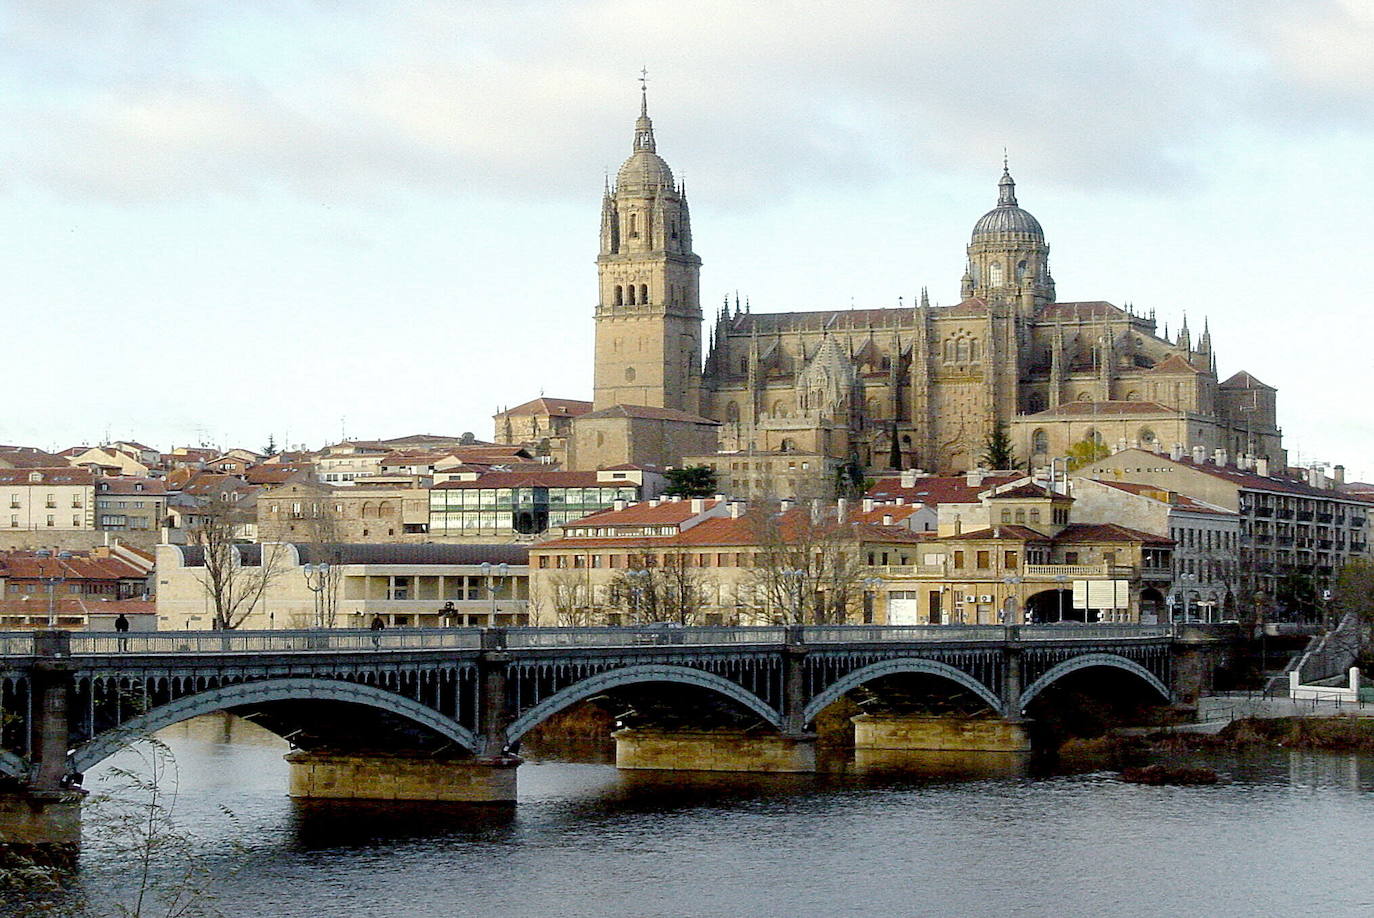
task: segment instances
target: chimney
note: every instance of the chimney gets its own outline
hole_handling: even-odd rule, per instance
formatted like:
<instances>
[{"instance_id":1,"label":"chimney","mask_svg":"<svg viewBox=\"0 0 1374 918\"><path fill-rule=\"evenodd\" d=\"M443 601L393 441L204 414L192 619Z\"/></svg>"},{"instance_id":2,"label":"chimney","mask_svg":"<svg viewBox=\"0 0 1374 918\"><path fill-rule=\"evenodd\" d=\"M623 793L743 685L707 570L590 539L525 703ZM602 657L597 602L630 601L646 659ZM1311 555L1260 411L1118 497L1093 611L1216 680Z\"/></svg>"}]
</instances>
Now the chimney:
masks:
<instances>
[{"instance_id":1,"label":"chimney","mask_svg":"<svg viewBox=\"0 0 1374 918\"><path fill-rule=\"evenodd\" d=\"M838 523L842 523L848 520L849 502L846 498L838 498L836 502L837 514L836 518Z\"/></svg>"},{"instance_id":2,"label":"chimney","mask_svg":"<svg viewBox=\"0 0 1374 918\"><path fill-rule=\"evenodd\" d=\"M979 487L983 482L985 474L984 470L980 467L968 470L966 474L966 483L968 487Z\"/></svg>"},{"instance_id":3,"label":"chimney","mask_svg":"<svg viewBox=\"0 0 1374 918\"><path fill-rule=\"evenodd\" d=\"M703 513L705 509L705 499L701 498L691 498L691 512L695 515Z\"/></svg>"},{"instance_id":4,"label":"chimney","mask_svg":"<svg viewBox=\"0 0 1374 918\"><path fill-rule=\"evenodd\" d=\"M905 497L900 496L896 498L895 503L896 505L901 506L905 504Z\"/></svg>"},{"instance_id":5,"label":"chimney","mask_svg":"<svg viewBox=\"0 0 1374 918\"><path fill-rule=\"evenodd\" d=\"M722 493L718 493L714 495L714 499L718 501L724 501L727 497Z\"/></svg>"},{"instance_id":6,"label":"chimney","mask_svg":"<svg viewBox=\"0 0 1374 918\"><path fill-rule=\"evenodd\" d=\"M743 515L745 504L741 501L732 501L729 506L729 516L733 519L738 519Z\"/></svg>"},{"instance_id":7,"label":"chimney","mask_svg":"<svg viewBox=\"0 0 1374 918\"><path fill-rule=\"evenodd\" d=\"M822 518L821 503L820 499L813 499L810 503L810 519L813 524L818 524Z\"/></svg>"},{"instance_id":8,"label":"chimney","mask_svg":"<svg viewBox=\"0 0 1374 918\"><path fill-rule=\"evenodd\" d=\"M1204 446L1199 445L1192 447L1192 460L1194 464L1199 465L1205 464L1206 460L1206 451Z\"/></svg>"},{"instance_id":9,"label":"chimney","mask_svg":"<svg viewBox=\"0 0 1374 918\"><path fill-rule=\"evenodd\" d=\"M626 509L627 501L623 499L615 499L612 504L613 511L622 511Z\"/></svg>"},{"instance_id":10,"label":"chimney","mask_svg":"<svg viewBox=\"0 0 1374 918\"><path fill-rule=\"evenodd\" d=\"M1214 452L1214 461L1217 466L1222 467L1226 466L1228 463L1228 452L1223 448L1217 448Z\"/></svg>"},{"instance_id":11,"label":"chimney","mask_svg":"<svg viewBox=\"0 0 1374 918\"><path fill-rule=\"evenodd\" d=\"M954 535L958 535L962 534L962 520L960 515L956 515L954 519Z\"/></svg>"},{"instance_id":12,"label":"chimney","mask_svg":"<svg viewBox=\"0 0 1374 918\"><path fill-rule=\"evenodd\" d=\"M660 504L660 499L655 498L648 501L649 508L657 508Z\"/></svg>"},{"instance_id":13,"label":"chimney","mask_svg":"<svg viewBox=\"0 0 1374 918\"><path fill-rule=\"evenodd\" d=\"M875 500L872 498L864 498L862 502L862 511L865 513L870 513L874 510L875 504Z\"/></svg>"},{"instance_id":14,"label":"chimney","mask_svg":"<svg viewBox=\"0 0 1374 918\"><path fill-rule=\"evenodd\" d=\"M1327 489L1327 478L1324 468L1314 466L1309 471L1309 483L1313 488L1322 489Z\"/></svg>"},{"instance_id":15,"label":"chimney","mask_svg":"<svg viewBox=\"0 0 1374 918\"><path fill-rule=\"evenodd\" d=\"M793 507L795 501L791 498L782 498L780 501L780 511L783 513L788 513Z\"/></svg>"},{"instance_id":16,"label":"chimney","mask_svg":"<svg viewBox=\"0 0 1374 918\"><path fill-rule=\"evenodd\" d=\"M1170 458L1175 461L1181 461L1183 458L1184 452L1182 444L1178 443L1175 443L1170 450Z\"/></svg>"},{"instance_id":17,"label":"chimney","mask_svg":"<svg viewBox=\"0 0 1374 918\"><path fill-rule=\"evenodd\" d=\"M900 486L903 488L911 488L915 486L916 478L916 470L903 470L900 475Z\"/></svg>"},{"instance_id":18,"label":"chimney","mask_svg":"<svg viewBox=\"0 0 1374 918\"><path fill-rule=\"evenodd\" d=\"M1255 464L1255 475L1267 478L1270 474L1268 457L1256 457Z\"/></svg>"},{"instance_id":19,"label":"chimney","mask_svg":"<svg viewBox=\"0 0 1374 918\"><path fill-rule=\"evenodd\" d=\"M1338 464L1334 466L1333 472L1335 485L1343 485L1345 482L1345 469L1344 465Z\"/></svg>"},{"instance_id":20,"label":"chimney","mask_svg":"<svg viewBox=\"0 0 1374 918\"><path fill-rule=\"evenodd\" d=\"M894 525L894 519L891 513L882 515L882 525L886 526L890 526Z\"/></svg>"}]
</instances>

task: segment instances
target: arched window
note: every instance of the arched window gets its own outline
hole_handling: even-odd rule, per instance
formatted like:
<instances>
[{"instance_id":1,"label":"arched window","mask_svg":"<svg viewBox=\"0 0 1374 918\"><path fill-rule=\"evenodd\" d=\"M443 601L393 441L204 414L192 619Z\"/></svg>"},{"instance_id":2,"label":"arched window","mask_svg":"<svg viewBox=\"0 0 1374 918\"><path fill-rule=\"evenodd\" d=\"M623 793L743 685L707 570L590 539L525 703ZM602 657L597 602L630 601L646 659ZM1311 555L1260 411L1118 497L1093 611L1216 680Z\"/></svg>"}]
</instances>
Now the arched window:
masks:
<instances>
[{"instance_id":1,"label":"arched window","mask_svg":"<svg viewBox=\"0 0 1374 918\"><path fill-rule=\"evenodd\" d=\"M748 357L741 357L739 361L739 372L742 374L747 374L748 370Z\"/></svg>"},{"instance_id":2,"label":"arched window","mask_svg":"<svg viewBox=\"0 0 1374 918\"><path fill-rule=\"evenodd\" d=\"M781 451L786 452L796 452L796 442L791 438L784 438L781 442Z\"/></svg>"},{"instance_id":3,"label":"arched window","mask_svg":"<svg viewBox=\"0 0 1374 918\"><path fill-rule=\"evenodd\" d=\"M628 237L635 238L639 236L638 227L637 214L633 212L629 214L629 222Z\"/></svg>"},{"instance_id":4,"label":"arched window","mask_svg":"<svg viewBox=\"0 0 1374 918\"><path fill-rule=\"evenodd\" d=\"M1036 455L1046 455L1049 451L1049 443L1046 431L1042 429L1038 429L1033 432L1032 439L1032 453Z\"/></svg>"},{"instance_id":5,"label":"arched window","mask_svg":"<svg viewBox=\"0 0 1374 918\"><path fill-rule=\"evenodd\" d=\"M1086 431L1084 436L1084 440L1091 442L1100 446L1104 443L1104 441L1101 433L1095 429L1091 428Z\"/></svg>"},{"instance_id":6,"label":"arched window","mask_svg":"<svg viewBox=\"0 0 1374 918\"><path fill-rule=\"evenodd\" d=\"M673 219L670 224L670 236L674 239L678 238L678 223L676 219Z\"/></svg>"},{"instance_id":7,"label":"arched window","mask_svg":"<svg viewBox=\"0 0 1374 918\"><path fill-rule=\"evenodd\" d=\"M624 305L623 294L623 289L622 285L616 285L614 289L614 303L616 306L620 306Z\"/></svg>"},{"instance_id":8,"label":"arched window","mask_svg":"<svg viewBox=\"0 0 1374 918\"><path fill-rule=\"evenodd\" d=\"M636 288L634 284L631 284L626 286L626 304L635 306L636 302L635 292L636 294Z\"/></svg>"},{"instance_id":9,"label":"arched window","mask_svg":"<svg viewBox=\"0 0 1374 918\"><path fill-rule=\"evenodd\" d=\"M1018 280L1024 281L1028 275L1028 262L1022 259L1017 266L1017 274Z\"/></svg>"},{"instance_id":10,"label":"arched window","mask_svg":"<svg viewBox=\"0 0 1374 918\"><path fill-rule=\"evenodd\" d=\"M783 402L780 400L774 402L771 411L772 416L777 417L781 417L784 412Z\"/></svg>"},{"instance_id":11,"label":"arched window","mask_svg":"<svg viewBox=\"0 0 1374 918\"><path fill-rule=\"evenodd\" d=\"M738 422L739 418L739 410L737 404L732 401L727 403L726 408L726 418L728 422Z\"/></svg>"},{"instance_id":12,"label":"arched window","mask_svg":"<svg viewBox=\"0 0 1374 918\"><path fill-rule=\"evenodd\" d=\"M944 348L944 353L943 358L945 362L950 363L954 362L955 358L955 342L951 339L945 341Z\"/></svg>"},{"instance_id":13,"label":"arched window","mask_svg":"<svg viewBox=\"0 0 1374 918\"><path fill-rule=\"evenodd\" d=\"M649 301L649 293L647 284L640 284L640 295L639 300L641 304L647 304Z\"/></svg>"},{"instance_id":14,"label":"arched window","mask_svg":"<svg viewBox=\"0 0 1374 918\"><path fill-rule=\"evenodd\" d=\"M1084 391L1079 393L1077 397L1077 401L1082 402L1088 402L1092 400L1091 393Z\"/></svg>"},{"instance_id":15,"label":"arched window","mask_svg":"<svg viewBox=\"0 0 1374 918\"><path fill-rule=\"evenodd\" d=\"M980 358L980 349L978 339L972 339L970 342L970 360L973 362L979 362Z\"/></svg>"},{"instance_id":16,"label":"arched window","mask_svg":"<svg viewBox=\"0 0 1374 918\"><path fill-rule=\"evenodd\" d=\"M969 340L961 337L957 342L956 348L957 356L957 362L962 363L969 362L970 356Z\"/></svg>"},{"instance_id":17,"label":"arched window","mask_svg":"<svg viewBox=\"0 0 1374 918\"><path fill-rule=\"evenodd\" d=\"M1135 390L1131 390L1126 394L1125 399L1128 401L1139 401L1139 393Z\"/></svg>"},{"instance_id":18,"label":"arched window","mask_svg":"<svg viewBox=\"0 0 1374 918\"><path fill-rule=\"evenodd\" d=\"M988 280L989 286L995 287L1003 284L1003 271L1000 262L993 261L989 266L988 271Z\"/></svg>"}]
</instances>

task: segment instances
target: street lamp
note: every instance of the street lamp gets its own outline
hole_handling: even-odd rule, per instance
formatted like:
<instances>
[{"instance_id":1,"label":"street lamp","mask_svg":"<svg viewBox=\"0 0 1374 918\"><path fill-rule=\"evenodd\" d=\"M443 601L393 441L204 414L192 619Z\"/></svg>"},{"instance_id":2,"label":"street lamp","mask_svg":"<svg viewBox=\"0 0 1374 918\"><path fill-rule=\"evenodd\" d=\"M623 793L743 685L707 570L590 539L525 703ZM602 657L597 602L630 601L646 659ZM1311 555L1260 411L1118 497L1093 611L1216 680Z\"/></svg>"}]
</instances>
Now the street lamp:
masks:
<instances>
[{"instance_id":1,"label":"street lamp","mask_svg":"<svg viewBox=\"0 0 1374 918\"><path fill-rule=\"evenodd\" d=\"M634 620L633 624L641 624L640 620L642 615L642 596L644 587L648 585L649 578L652 576L650 571L646 569L630 569L626 575L630 582L632 598L632 615Z\"/></svg>"},{"instance_id":2,"label":"street lamp","mask_svg":"<svg viewBox=\"0 0 1374 918\"><path fill-rule=\"evenodd\" d=\"M864 598L865 606L864 624L871 624L874 617L874 608L877 588L882 585L884 581L876 577L869 577L860 581L865 588Z\"/></svg>"},{"instance_id":3,"label":"street lamp","mask_svg":"<svg viewBox=\"0 0 1374 918\"><path fill-rule=\"evenodd\" d=\"M1020 576L1011 575L1003 578L1003 583L1008 587L1007 596L1002 603L1003 607L999 615L1002 625L1015 624L1015 610L1020 601L1017 597L1020 591L1016 588L1024 581Z\"/></svg>"},{"instance_id":4,"label":"street lamp","mask_svg":"<svg viewBox=\"0 0 1374 918\"><path fill-rule=\"evenodd\" d=\"M1069 579L1067 575L1062 574L1058 574L1053 577L1057 585L1056 593L1058 604L1058 623L1064 622L1064 612L1063 603L1064 585Z\"/></svg>"},{"instance_id":5,"label":"street lamp","mask_svg":"<svg viewBox=\"0 0 1374 918\"><path fill-rule=\"evenodd\" d=\"M303 566L303 572L307 586L313 593L316 627L323 627L323 592L328 584L330 569L330 565L326 562L308 563ZM270 627L274 627L274 613L269 613L269 621Z\"/></svg>"},{"instance_id":6,"label":"street lamp","mask_svg":"<svg viewBox=\"0 0 1374 918\"><path fill-rule=\"evenodd\" d=\"M791 582L787 592L794 594L792 598L794 605L792 612L793 624L803 624L802 594L803 580L806 576L806 571L799 569L785 569L780 572L785 579L785 583Z\"/></svg>"},{"instance_id":7,"label":"street lamp","mask_svg":"<svg viewBox=\"0 0 1374 918\"><path fill-rule=\"evenodd\" d=\"M60 576L49 575L42 576L43 564L39 564L40 580L47 585L48 600L47 626L50 628L55 627L55 595L56 587L67 579L63 563L72 559L73 555L68 551L61 551L56 555L56 559L59 563L57 570L61 572ZM53 559L54 555L50 550L42 549L37 551L35 555L40 561Z\"/></svg>"},{"instance_id":8,"label":"street lamp","mask_svg":"<svg viewBox=\"0 0 1374 918\"><path fill-rule=\"evenodd\" d=\"M507 563L500 563L494 566L489 562L483 562L479 567L486 579L491 606L489 625L495 627L497 611L496 604L496 591L495 578L507 578L509 567Z\"/></svg>"}]
</instances>

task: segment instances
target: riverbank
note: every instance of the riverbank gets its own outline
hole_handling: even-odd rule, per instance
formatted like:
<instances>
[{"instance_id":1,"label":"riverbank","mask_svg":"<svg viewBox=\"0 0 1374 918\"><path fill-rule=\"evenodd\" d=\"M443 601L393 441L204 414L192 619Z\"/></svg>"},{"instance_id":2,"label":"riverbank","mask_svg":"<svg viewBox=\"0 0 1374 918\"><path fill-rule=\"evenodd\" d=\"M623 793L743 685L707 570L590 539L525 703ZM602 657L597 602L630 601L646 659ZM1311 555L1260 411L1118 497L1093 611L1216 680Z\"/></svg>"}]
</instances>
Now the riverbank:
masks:
<instances>
[{"instance_id":1,"label":"riverbank","mask_svg":"<svg viewBox=\"0 0 1374 918\"><path fill-rule=\"evenodd\" d=\"M1102 755L1107 754L1124 761L1145 757L1197 751L1234 751L1259 748L1341 752L1374 753L1374 718L1347 714L1327 717L1283 717L1239 718L1210 733L1170 729L1147 732L1136 729L1111 733L1092 739L1070 739L1059 748L1060 756Z\"/></svg>"}]
</instances>

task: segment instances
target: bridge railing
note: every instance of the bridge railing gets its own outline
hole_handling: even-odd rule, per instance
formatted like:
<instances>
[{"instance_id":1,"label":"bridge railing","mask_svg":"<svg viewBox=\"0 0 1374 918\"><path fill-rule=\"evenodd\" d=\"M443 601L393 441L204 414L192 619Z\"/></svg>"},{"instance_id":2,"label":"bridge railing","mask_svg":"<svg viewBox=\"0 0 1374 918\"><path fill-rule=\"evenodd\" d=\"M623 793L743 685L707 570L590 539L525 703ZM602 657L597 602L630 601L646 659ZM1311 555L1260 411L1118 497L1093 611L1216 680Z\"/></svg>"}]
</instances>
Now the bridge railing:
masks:
<instances>
[{"instance_id":1,"label":"bridge railing","mask_svg":"<svg viewBox=\"0 0 1374 918\"><path fill-rule=\"evenodd\" d=\"M71 655L196 653L200 654L280 652L333 652L426 649L479 649L481 645L481 629L398 629L379 630L351 629L245 631L129 632L76 632L71 635Z\"/></svg>"},{"instance_id":2,"label":"bridge railing","mask_svg":"<svg viewBox=\"0 0 1374 918\"><path fill-rule=\"evenodd\" d=\"M35 654L35 638L33 632L0 632L0 656L29 656Z\"/></svg>"},{"instance_id":3,"label":"bridge railing","mask_svg":"<svg viewBox=\"0 0 1374 918\"><path fill-rule=\"evenodd\" d=\"M783 626L732 627L724 626L682 627L648 626L570 628L554 627L520 627L508 629L505 633L506 646L511 649L557 647L615 647L670 644L691 645L776 644L785 642L787 629Z\"/></svg>"},{"instance_id":4,"label":"bridge railing","mask_svg":"<svg viewBox=\"0 0 1374 918\"><path fill-rule=\"evenodd\" d=\"M1173 629L1169 624L1147 625L1123 623L1081 624L1075 623L1019 626L983 625L856 625L808 626L803 629L804 643L833 643L903 641L1015 641L1109 640L1170 637Z\"/></svg>"}]
</instances>

